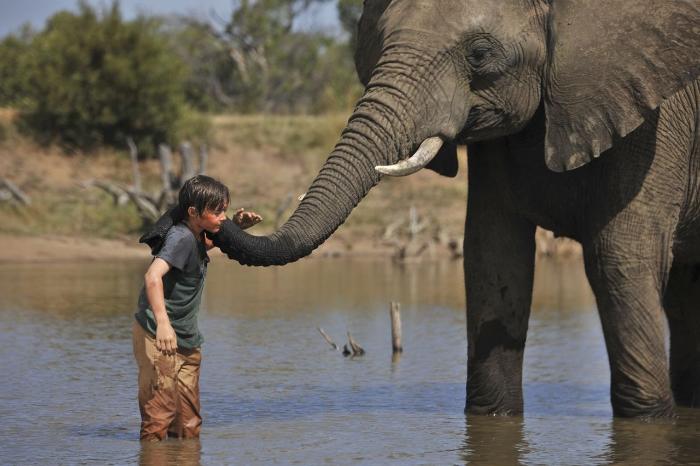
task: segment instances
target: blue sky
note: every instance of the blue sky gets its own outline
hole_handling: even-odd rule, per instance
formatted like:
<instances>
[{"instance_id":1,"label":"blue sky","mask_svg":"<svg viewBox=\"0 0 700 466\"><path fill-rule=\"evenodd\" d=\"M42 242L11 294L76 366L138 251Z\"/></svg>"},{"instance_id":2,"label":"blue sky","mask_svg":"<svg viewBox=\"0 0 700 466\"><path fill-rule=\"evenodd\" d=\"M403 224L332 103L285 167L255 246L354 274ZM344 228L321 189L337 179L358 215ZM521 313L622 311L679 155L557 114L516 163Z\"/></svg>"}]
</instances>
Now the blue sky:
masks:
<instances>
[{"instance_id":1,"label":"blue sky","mask_svg":"<svg viewBox=\"0 0 700 466\"><path fill-rule=\"evenodd\" d=\"M21 25L28 22L37 28L41 28L47 18L61 9L76 10L77 0L0 0L0 37L4 36L19 29ZM225 18L231 13L233 0L120 0L122 11L126 18L132 18L140 12L158 14L168 14L173 13L210 19L212 10ZM335 8L336 2L332 1L308 13L300 22L300 28L319 27L331 31L338 28L337 14ZM90 0L89 3L98 6L111 4L111 1L99 0Z\"/></svg>"}]
</instances>

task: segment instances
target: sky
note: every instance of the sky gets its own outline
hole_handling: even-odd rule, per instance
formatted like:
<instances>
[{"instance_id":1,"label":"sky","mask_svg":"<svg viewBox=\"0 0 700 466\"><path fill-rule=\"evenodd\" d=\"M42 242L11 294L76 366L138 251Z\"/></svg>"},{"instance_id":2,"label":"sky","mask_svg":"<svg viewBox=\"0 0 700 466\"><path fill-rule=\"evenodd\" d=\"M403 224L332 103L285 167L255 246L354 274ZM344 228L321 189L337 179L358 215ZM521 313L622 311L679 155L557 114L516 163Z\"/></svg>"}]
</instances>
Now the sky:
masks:
<instances>
[{"instance_id":1,"label":"sky","mask_svg":"<svg viewBox=\"0 0 700 466\"><path fill-rule=\"evenodd\" d=\"M24 24L28 22L38 29L42 28L46 19L53 15L57 11L65 9L75 11L77 7L77 0L0 0L0 37L16 31ZM128 19L132 18L139 13L162 14L168 14L172 13L211 19L213 11L223 18L228 18L232 8L233 0L120 0L123 16ZM338 28L338 23L335 2L329 2L308 13L299 23L299 28L318 27L331 31ZM112 1L106 0L89 0L90 4L97 6L110 5Z\"/></svg>"}]
</instances>

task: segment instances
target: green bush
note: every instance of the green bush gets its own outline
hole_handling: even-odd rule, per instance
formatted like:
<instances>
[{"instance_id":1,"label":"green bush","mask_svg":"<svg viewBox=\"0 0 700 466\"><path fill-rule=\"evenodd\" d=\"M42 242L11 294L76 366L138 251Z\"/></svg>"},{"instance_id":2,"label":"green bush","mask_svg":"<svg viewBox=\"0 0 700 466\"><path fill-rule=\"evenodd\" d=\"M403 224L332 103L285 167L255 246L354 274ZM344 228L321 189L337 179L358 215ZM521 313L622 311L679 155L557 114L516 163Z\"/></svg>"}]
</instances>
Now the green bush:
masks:
<instances>
[{"instance_id":1,"label":"green bush","mask_svg":"<svg viewBox=\"0 0 700 466\"><path fill-rule=\"evenodd\" d=\"M16 35L10 35L4 38L0 43L0 106L10 106L17 105L21 100L24 94L24 79L21 63L23 57L28 53L30 44L34 33L32 31L30 27L26 26Z\"/></svg>"},{"instance_id":2,"label":"green bush","mask_svg":"<svg viewBox=\"0 0 700 466\"><path fill-rule=\"evenodd\" d=\"M126 137L132 136L142 152L152 152L156 144L163 142L176 143L176 131L184 110L184 91L185 67L159 31L160 24L157 20L140 17L132 21L123 21L117 1L100 13L81 0L78 13L60 12L50 18L45 29L35 36L20 65L26 80L23 99L19 103L21 125L43 143L57 142L67 147L89 150L104 144L124 147Z\"/></svg>"}]
</instances>

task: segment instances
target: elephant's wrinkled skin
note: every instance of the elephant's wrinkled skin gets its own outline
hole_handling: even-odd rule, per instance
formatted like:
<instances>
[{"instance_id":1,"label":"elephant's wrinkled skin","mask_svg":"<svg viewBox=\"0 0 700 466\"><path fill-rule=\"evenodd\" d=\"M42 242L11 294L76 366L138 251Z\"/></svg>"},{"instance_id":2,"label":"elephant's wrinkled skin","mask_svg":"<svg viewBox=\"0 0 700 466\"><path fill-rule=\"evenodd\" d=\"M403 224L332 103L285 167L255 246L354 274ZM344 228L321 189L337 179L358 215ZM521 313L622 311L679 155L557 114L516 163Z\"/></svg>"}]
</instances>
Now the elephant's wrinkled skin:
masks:
<instances>
[{"instance_id":1,"label":"elephant's wrinkled skin","mask_svg":"<svg viewBox=\"0 0 700 466\"><path fill-rule=\"evenodd\" d=\"M488 0L367 0L359 26L357 70L366 88L338 143L290 220L270 237L251 237L228 222L215 241L233 258L251 265L284 264L310 253L333 232L380 177L373 168L407 158L424 139L438 135L448 142L428 168L450 172L457 142L469 144L469 195L465 239L465 266L468 319L468 373L466 410L477 413L510 414L522 412L522 363L531 299L536 224L579 240L583 244L587 274L596 295L610 360L612 405L616 416L670 416L676 403L700 404L700 268L700 105L700 0ZM672 330L670 368L664 349L664 307Z\"/></svg>"}]
</instances>

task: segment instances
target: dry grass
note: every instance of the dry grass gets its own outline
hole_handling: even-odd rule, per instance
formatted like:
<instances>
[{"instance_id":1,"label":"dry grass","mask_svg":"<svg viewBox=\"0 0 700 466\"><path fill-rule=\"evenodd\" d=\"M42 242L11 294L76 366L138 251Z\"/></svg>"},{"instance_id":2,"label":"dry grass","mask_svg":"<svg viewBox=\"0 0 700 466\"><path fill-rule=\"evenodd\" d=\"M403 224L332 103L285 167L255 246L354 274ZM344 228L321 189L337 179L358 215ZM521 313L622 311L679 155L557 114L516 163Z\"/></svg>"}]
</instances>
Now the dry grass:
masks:
<instances>
[{"instance_id":1,"label":"dry grass","mask_svg":"<svg viewBox=\"0 0 700 466\"><path fill-rule=\"evenodd\" d=\"M347 113L321 116L229 115L213 117L214 142L210 150L208 173L222 180L232 188L232 208L241 207L258 211L267 220L257 228L259 232L270 231L274 226L275 213L285 198L292 195L293 201L283 217L287 216L296 204L296 197L305 191L335 143L347 119ZM55 148L43 149L15 135L11 140L0 140L0 176L8 177L33 198L34 202L30 208L18 208L7 203L0 204L0 213L5 220L0 227L0 233L56 233L104 236L135 235L141 229L135 209L113 206L108 196L95 190L81 188L79 182L93 178L111 180L126 184L131 183L131 168L127 151L104 150L95 154L79 154L67 155ZM429 171L420 172L408 178L384 180L374 189L353 213L338 233L342 236L378 237L387 225L408 216L409 208L414 205L419 215L429 223L431 231L439 226L453 236L462 235L466 200L465 154L460 155L461 172L453 179L441 177ZM154 190L159 186L158 161L142 161L141 168L145 186ZM13 115L10 110L0 110L0 125L7 126Z\"/></svg>"}]
</instances>

